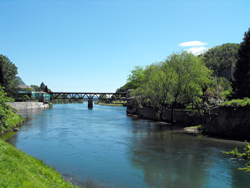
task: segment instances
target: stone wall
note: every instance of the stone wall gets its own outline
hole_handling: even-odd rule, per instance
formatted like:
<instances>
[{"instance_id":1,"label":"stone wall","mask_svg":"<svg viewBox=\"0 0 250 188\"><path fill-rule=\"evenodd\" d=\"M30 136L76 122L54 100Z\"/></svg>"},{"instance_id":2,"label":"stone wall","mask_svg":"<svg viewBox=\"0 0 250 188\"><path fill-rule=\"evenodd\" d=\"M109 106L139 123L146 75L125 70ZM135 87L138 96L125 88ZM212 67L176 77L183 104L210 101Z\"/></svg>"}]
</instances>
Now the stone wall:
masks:
<instances>
[{"instance_id":1,"label":"stone wall","mask_svg":"<svg viewBox=\"0 0 250 188\"><path fill-rule=\"evenodd\" d=\"M250 107L238 107L238 108L222 106L212 111L211 111L209 115L207 115L207 122L204 131L207 134L221 136L235 139L244 140L250 140Z\"/></svg>"},{"instance_id":2,"label":"stone wall","mask_svg":"<svg viewBox=\"0 0 250 188\"><path fill-rule=\"evenodd\" d=\"M165 109L162 115L162 120L159 116L154 108L146 107L139 107L135 100L132 99L134 98L130 98L127 102L127 114L130 115L136 115L141 118L159 121L163 121L170 122L171 120L171 110L169 109ZM197 116L188 114L188 112L184 110L180 110L176 109L175 111L174 109L174 114L173 118L176 123L186 125L197 125L201 124L200 118Z\"/></svg>"},{"instance_id":3,"label":"stone wall","mask_svg":"<svg viewBox=\"0 0 250 188\"><path fill-rule=\"evenodd\" d=\"M7 104L17 109L18 110L33 109L40 109L49 108L49 104L45 104L42 102L16 102L12 103L8 102Z\"/></svg>"}]
</instances>

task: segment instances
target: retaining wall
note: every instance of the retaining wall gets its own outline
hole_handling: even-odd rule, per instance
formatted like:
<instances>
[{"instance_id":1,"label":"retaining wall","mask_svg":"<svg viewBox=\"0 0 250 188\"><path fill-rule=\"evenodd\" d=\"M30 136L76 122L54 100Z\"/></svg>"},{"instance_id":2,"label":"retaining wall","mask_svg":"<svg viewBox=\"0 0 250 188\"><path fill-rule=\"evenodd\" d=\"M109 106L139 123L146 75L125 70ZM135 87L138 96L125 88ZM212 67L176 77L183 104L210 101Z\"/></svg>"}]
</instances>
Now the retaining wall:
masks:
<instances>
[{"instance_id":1,"label":"retaining wall","mask_svg":"<svg viewBox=\"0 0 250 188\"><path fill-rule=\"evenodd\" d=\"M241 140L250 140L250 107L236 107L238 108L223 106L221 106L216 109L210 112L210 113L206 118L207 122L204 131L207 134L221 136Z\"/></svg>"},{"instance_id":2,"label":"retaining wall","mask_svg":"<svg viewBox=\"0 0 250 188\"><path fill-rule=\"evenodd\" d=\"M134 98L130 98L127 102L127 114L130 115L137 115L138 117L147 119L159 121L163 121L170 122L171 120L171 110L169 109L165 109L162 115L162 120L159 116L154 108L146 107L139 107L135 100L132 99ZM173 118L176 123L186 125L197 125L201 124L201 122L199 116L195 115L191 115L188 111L175 109L174 112Z\"/></svg>"},{"instance_id":3,"label":"retaining wall","mask_svg":"<svg viewBox=\"0 0 250 188\"><path fill-rule=\"evenodd\" d=\"M8 102L7 104L18 110L33 109L42 109L49 108L49 104L45 104L42 102L14 102L12 103Z\"/></svg>"}]
</instances>

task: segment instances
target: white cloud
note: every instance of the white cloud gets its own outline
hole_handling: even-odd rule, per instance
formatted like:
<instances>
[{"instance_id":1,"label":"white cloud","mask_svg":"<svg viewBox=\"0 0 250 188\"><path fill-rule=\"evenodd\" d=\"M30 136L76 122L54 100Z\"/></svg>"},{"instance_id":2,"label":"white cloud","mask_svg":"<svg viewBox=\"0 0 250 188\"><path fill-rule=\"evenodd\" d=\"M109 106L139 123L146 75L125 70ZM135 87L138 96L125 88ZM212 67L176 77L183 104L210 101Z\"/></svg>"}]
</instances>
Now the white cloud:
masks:
<instances>
[{"instance_id":1,"label":"white cloud","mask_svg":"<svg viewBox=\"0 0 250 188\"><path fill-rule=\"evenodd\" d=\"M185 47L196 46L203 46L208 44L203 42L197 41L190 41L188 42L184 42L179 44L179 46Z\"/></svg>"},{"instance_id":2,"label":"white cloud","mask_svg":"<svg viewBox=\"0 0 250 188\"><path fill-rule=\"evenodd\" d=\"M193 53L194 55L198 55L205 51L206 50L208 49L202 46L201 47L197 47L189 48L188 51L189 52Z\"/></svg>"}]
</instances>

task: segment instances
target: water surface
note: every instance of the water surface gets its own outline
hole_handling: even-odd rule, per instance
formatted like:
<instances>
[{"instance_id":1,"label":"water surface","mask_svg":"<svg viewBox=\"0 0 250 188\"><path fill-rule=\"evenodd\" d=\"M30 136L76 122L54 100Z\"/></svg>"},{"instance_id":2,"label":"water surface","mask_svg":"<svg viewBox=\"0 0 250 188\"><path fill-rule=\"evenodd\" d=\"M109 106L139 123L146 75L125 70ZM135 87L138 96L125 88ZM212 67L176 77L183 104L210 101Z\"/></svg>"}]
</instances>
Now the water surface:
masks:
<instances>
[{"instance_id":1,"label":"water surface","mask_svg":"<svg viewBox=\"0 0 250 188\"><path fill-rule=\"evenodd\" d=\"M56 104L52 109L46 110L26 111L21 113L28 115L30 120L26 122L19 132L9 139L8 141L28 154L42 160L47 164L53 167L67 178L72 178L73 181L80 183L86 181L88 177L101 187L151 188L172 187L214 187L250 187L250 173L246 173L237 169L239 167L244 167L245 161L233 158L229 156L222 154L220 150L230 151L236 147L243 148L245 143L234 141L222 140L200 136L194 136L186 134L179 128L174 128L150 121L134 119L126 116L126 107L121 107L99 106L95 105L92 110L87 109L87 104Z\"/></svg>"}]
</instances>

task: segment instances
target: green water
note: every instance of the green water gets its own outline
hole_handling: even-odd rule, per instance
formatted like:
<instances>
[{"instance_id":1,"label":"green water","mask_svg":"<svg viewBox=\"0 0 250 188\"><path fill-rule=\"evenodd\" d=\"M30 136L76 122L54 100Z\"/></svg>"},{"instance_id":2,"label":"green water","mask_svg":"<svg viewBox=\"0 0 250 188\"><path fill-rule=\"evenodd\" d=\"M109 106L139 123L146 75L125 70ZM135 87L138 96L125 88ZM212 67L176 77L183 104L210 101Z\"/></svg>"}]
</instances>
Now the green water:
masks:
<instances>
[{"instance_id":1,"label":"green water","mask_svg":"<svg viewBox=\"0 0 250 188\"><path fill-rule=\"evenodd\" d=\"M246 173L237 169L244 166L245 161L233 158L229 156L222 154L220 150L230 151L236 147L243 148L245 143L234 141L222 140L200 136L194 136L186 134L179 128L172 128L153 122L135 119L126 116L126 108L94 105L93 109L89 110L86 104L56 104L52 109L46 110L26 111L20 112L29 116L29 119L17 134L7 140L11 143L28 154L42 160L47 164L53 167L62 174L66 178L72 178L72 181L80 184L89 178L100 187L148 188L175 187L179 188L186 187L194 188L205 187L238 187L250 187L250 173Z\"/></svg>"}]
</instances>

